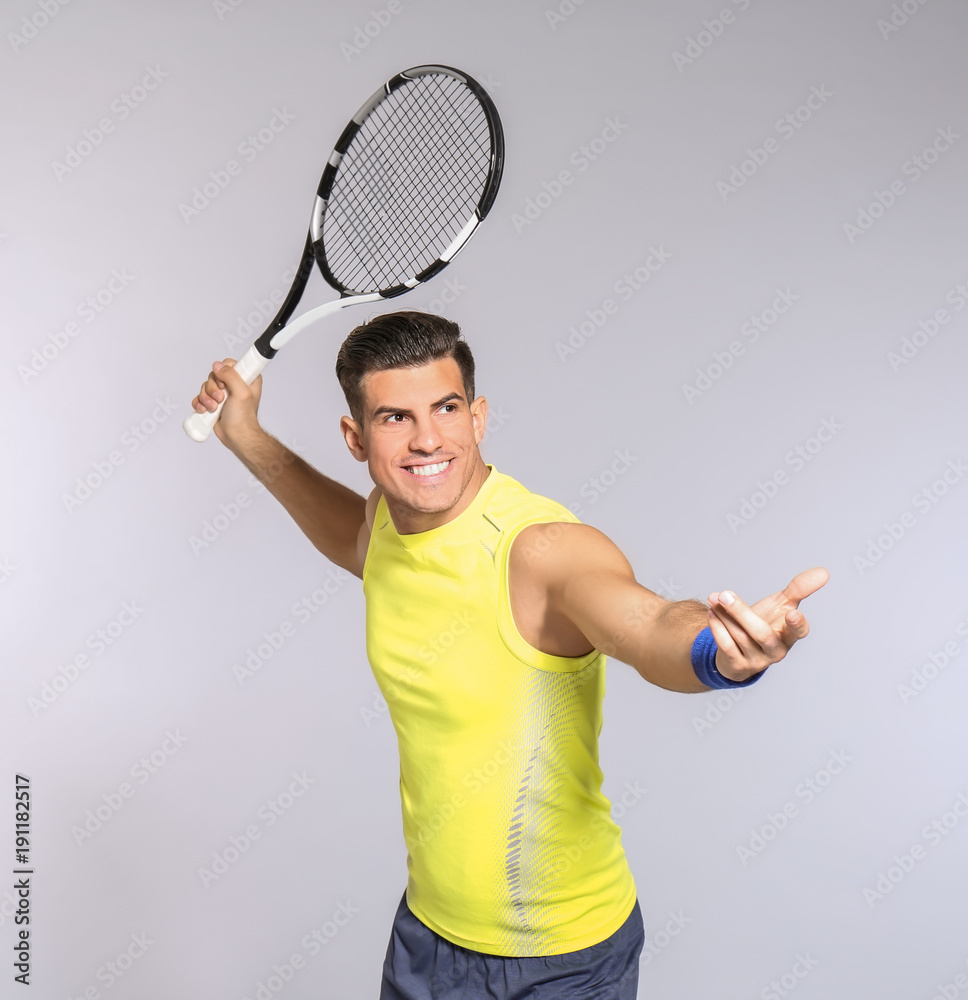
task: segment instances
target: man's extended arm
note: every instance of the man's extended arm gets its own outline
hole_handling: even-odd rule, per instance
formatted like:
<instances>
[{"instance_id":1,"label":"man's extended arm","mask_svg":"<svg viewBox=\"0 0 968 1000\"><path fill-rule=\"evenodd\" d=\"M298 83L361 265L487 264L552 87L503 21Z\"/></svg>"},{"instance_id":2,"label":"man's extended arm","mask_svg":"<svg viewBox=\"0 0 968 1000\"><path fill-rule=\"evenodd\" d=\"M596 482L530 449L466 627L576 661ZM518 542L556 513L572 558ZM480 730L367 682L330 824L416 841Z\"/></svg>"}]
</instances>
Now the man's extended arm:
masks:
<instances>
[{"instance_id":1,"label":"man's extended arm","mask_svg":"<svg viewBox=\"0 0 968 1000\"><path fill-rule=\"evenodd\" d=\"M195 411L214 410L227 389L228 397L214 429L217 436L266 486L279 501L318 550L335 564L358 576L362 575L366 526L364 497L322 474L265 431L258 422L257 413L261 389L261 377L249 387L234 370L231 358L222 363L216 363L210 376L193 402Z\"/></svg>"},{"instance_id":2,"label":"man's extended arm","mask_svg":"<svg viewBox=\"0 0 968 1000\"><path fill-rule=\"evenodd\" d=\"M511 572L519 583L546 592L548 611L572 621L594 647L633 666L648 681L671 691L700 692L710 689L697 678L690 655L695 638L708 624L718 645L715 664L722 675L732 681L744 681L783 658L790 647L810 630L797 605L827 581L827 571L819 568L800 573L786 589L750 607L729 591L710 595L710 607L695 601L670 602L637 583L627 559L609 538L589 525L560 522L528 526L515 541L511 554Z\"/></svg>"}]
</instances>

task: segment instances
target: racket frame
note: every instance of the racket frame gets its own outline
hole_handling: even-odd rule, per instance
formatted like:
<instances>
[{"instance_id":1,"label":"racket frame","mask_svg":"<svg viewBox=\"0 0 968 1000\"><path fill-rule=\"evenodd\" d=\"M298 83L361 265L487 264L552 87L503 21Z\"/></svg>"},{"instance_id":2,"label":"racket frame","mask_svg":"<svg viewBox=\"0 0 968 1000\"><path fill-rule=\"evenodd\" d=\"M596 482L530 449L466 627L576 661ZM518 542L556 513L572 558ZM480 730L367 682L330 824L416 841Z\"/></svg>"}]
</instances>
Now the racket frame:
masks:
<instances>
[{"instance_id":1,"label":"racket frame","mask_svg":"<svg viewBox=\"0 0 968 1000\"><path fill-rule=\"evenodd\" d=\"M309 228L300 263L289 291L278 312L260 336L235 365L235 369L248 384L252 383L278 351L303 330L323 318L350 306L389 299L405 293L430 279L450 263L468 241L491 209L501 181L504 163L504 141L502 124L493 101L477 80L450 66L431 64L411 68L392 77L363 103L345 127L328 159L318 186ZM449 75L465 85L476 97L487 120L491 143L489 174L477 206L463 227L436 260L404 283L370 292L359 292L349 289L335 277L327 264L322 236L328 201L344 155L367 118L385 98L405 84L425 75ZM316 265L327 283L339 293L340 298L313 308L290 322ZM215 411L191 414L182 424L186 432L196 442L206 441L219 417L224 400Z\"/></svg>"}]
</instances>

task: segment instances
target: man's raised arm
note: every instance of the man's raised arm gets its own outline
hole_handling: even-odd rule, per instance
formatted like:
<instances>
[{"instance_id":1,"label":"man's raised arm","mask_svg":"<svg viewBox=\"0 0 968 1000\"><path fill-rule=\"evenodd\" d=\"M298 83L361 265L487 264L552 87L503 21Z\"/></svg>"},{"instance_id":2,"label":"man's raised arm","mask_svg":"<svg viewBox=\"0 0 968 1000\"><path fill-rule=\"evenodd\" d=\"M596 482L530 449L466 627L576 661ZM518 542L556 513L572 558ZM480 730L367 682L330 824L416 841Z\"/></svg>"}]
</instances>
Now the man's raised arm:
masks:
<instances>
[{"instance_id":1,"label":"man's raised arm","mask_svg":"<svg viewBox=\"0 0 968 1000\"><path fill-rule=\"evenodd\" d=\"M750 606L729 590L711 594L709 607L697 601L670 602L637 583L628 560L608 537L589 525L559 522L530 526L522 531L511 550L511 571L519 582L546 595L548 612L570 620L595 648L633 666L647 681L676 692L703 692L712 686L701 681L693 665L693 643L708 625L714 641L715 668L727 684L748 681L785 656L792 645L810 631L805 617L797 609L800 602L825 584L830 574L820 567L800 573L785 589Z\"/></svg>"},{"instance_id":2,"label":"man's raised arm","mask_svg":"<svg viewBox=\"0 0 968 1000\"><path fill-rule=\"evenodd\" d=\"M249 387L234 370L234 360L213 364L213 371L191 404L197 412L214 411L226 394L227 398L214 429L217 436L263 483L280 502L317 549L333 563L360 577L366 548L366 499L353 491L323 475L262 428L258 421L258 406L261 393L261 376Z\"/></svg>"}]
</instances>

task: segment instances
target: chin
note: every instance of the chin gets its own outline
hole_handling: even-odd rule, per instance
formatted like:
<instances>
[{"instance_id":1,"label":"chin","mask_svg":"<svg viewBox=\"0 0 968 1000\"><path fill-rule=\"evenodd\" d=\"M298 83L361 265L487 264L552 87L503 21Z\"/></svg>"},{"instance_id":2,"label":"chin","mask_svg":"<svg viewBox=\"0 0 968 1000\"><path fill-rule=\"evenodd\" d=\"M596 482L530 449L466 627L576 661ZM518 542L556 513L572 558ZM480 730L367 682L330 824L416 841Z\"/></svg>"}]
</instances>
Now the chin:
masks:
<instances>
[{"instance_id":1,"label":"chin","mask_svg":"<svg viewBox=\"0 0 968 1000\"><path fill-rule=\"evenodd\" d=\"M435 490L418 489L404 489L393 497L396 501L416 512L428 514L440 514L450 510L459 503L463 492L460 483L448 483Z\"/></svg>"},{"instance_id":2,"label":"chin","mask_svg":"<svg viewBox=\"0 0 968 1000\"><path fill-rule=\"evenodd\" d=\"M407 502L416 509L431 511L437 511L450 508L459 501L461 494L460 484L446 483L435 489L431 489L417 487L402 491Z\"/></svg>"}]
</instances>

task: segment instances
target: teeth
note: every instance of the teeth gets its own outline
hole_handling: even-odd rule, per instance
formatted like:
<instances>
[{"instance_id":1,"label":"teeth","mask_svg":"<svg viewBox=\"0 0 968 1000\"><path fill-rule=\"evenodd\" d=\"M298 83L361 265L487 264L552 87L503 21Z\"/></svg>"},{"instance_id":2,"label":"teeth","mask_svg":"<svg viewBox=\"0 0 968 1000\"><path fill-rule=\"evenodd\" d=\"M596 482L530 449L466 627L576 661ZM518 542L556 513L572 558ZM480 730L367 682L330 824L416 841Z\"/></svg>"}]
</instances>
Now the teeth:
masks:
<instances>
[{"instance_id":1,"label":"teeth","mask_svg":"<svg viewBox=\"0 0 968 1000\"><path fill-rule=\"evenodd\" d=\"M409 467L409 471L418 476L431 476L439 473L445 469L450 461L433 465L414 467Z\"/></svg>"}]
</instances>

